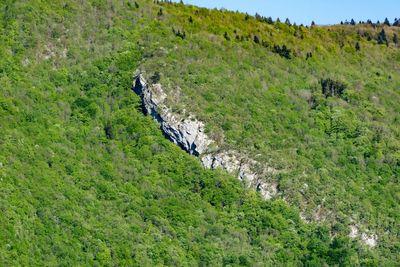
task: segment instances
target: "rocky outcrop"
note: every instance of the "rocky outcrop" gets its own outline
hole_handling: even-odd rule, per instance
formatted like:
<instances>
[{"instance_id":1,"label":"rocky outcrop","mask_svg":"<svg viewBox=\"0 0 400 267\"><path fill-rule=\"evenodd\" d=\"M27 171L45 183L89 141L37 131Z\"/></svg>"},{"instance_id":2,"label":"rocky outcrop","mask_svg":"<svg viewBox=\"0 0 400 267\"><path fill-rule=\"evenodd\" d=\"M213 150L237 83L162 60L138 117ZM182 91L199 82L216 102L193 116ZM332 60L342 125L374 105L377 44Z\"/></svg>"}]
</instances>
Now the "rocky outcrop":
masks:
<instances>
[{"instance_id":1,"label":"rocky outcrop","mask_svg":"<svg viewBox=\"0 0 400 267\"><path fill-rule=\"evenodd\" d=\"M174 114L164 103L166 96L160 84L148 84L141 74L135 77L133 90L141 97L143 110L157 121L165 135L172 141L190 154L198 156L204 153L212 142L204 132L204 124L191 116L187 118L183 118L177 114Z\"/></svg>"},{"instance_id":2,"label":"rocky outcrop","mask_svg":"<svg viewBox=\"0 0 400 267\"><path fill-rule=\"evenodd\" d=\"M261 194L265 199L269 199L277 193L277 184L267 183L264 179L277 171L272 168L263 166L256 161L251 159L246 156L238 154L236 151L222 151L224 152L206 154L201 158L203 165L207 168L215 169L216 168L221 168L228 171L230 173L237 175L237 177L244 181L247 185L251 186L261 193Z\"/></svg>"},{"instance_id":3,"label":"rocky outcrop","mask_svg":"<svg viewBox=\"0 0 400 267\"><path fill-rule=\"evenodd\" d=\"M165 101L167 96L163 90L161 84L149 84L141 74L134 75L133 91L141 97L143 111L155 119L166 137L189 153L200 158L203 165L207 168L213 169L220 168L225 170L230 173L235 175L242 180L248 185L256 189L265 199L269 199L277 193L277 188L276 184L266 182L266 178L276 172L273 168L267 167L243 154L236 151L225 151L218 148L215 142L204 132L204 123L198 120L192 115L181 115L173 112L172 109L166 106ZM212 150L217 152L211 152L210 145L214 146Z\"/></svg>"},{"instance_id":4,"label":"rocky outcrop","mask_svg":"<svg viewBox=\"0 0 400 267\"><path fill-rule=\"evenodd\" d=\"M167 96L163 90L161 84L148 84L143 75L139 74L134 76L133 91L140 96L144 113L150 115L159 125L166 137L186 151L191 154L199 157L204 167L211 169L220 168L236 176L249 186L257 190L262 195L264 199L269 199L278 193L277 186L274 182L267 182L269 177L278 171L261 163L237 151L231 150L224 150L218 147L214 141L205 133L205 127L204 123L198 120L191 114L178 114L165 104ZM359 239L365 244L371 247L376 247L378 236L367 231L361 233L357 225L351 225L349 237ZM319 207L313 217L313 221L321 221ZM305 222L312 222L304 216L301 216ZM305 183L305 188L309 187Z\"/></svg>"},{"instance_id":5,"label":"rocky outcrop","mask_svg":"<svg viewBox=\"0 0 400 267\"><path fill-rule=\"evenodd\" d=\"M376 234L372 234L368 232L364 232L360 233L359 227L355 225L350 225L350 230L349 237L355 239L355 238L359 238L364 244L370 247L375 247L377 244L377 236Z\"/></svg>"}]
</instances>

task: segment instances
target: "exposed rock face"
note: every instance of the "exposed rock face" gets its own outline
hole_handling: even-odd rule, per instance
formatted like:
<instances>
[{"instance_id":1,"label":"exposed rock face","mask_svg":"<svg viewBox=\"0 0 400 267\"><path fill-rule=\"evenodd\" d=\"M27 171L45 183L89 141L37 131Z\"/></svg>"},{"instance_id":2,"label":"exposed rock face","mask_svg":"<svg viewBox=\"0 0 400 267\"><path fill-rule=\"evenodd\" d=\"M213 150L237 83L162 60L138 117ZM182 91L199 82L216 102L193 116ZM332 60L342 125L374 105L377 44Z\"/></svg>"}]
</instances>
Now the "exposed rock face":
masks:
<instances>
[{"instance_id":1,"label":"exposed rock face","mask_svg":"<svg viewBox=\"0 0 400 267\"><path fill-rule=\"evenodd\" d=\"M253 187L257 189L265 199L269 199L277 193L277 185L269 184L260 179L267 177L267 176L276 172L273 168L263 166L259 163L242 155L241 155L234 151L225 151L213 154L208 154L204 155L201 159L203 164L206 168L220 168L224 169L233 174L235 174L248 185Z\"/></svg>"},{"instance_id":2,"label":"exposed rock face","mask_svg":"<svg viewBox=\"0 0 400 267\"><path fill-rule=\"evenodd\" d=\"M204 130L204 123L195 119L193 115L183 116L175 113L165 105L165 100L167 96L164 92L160 84L149 84L140 73L134 77L133 91L141 97L143 110L147 114L153 117L158 123L164 134L173 142L192 155L198 156L205 167L213 169L217 168L221 168L243 180L249 186L251 186L261 193L265 199L269 199L277 193L277 185L267 183L264 179L275 172L272 168L263 166L256 161L235 151L221 151L214 153L210 152L209 146L213 143L216 148L214 141L208 137Z\"/></svg>"},{"instance_id":3,"label":"exposed rock face","mask_svg":"<svg viewBox=\"0 0 400 267\"><path fill-rule=\"evenodd\" d=\"M361 233L360 232L359 228L355 225L351 225L350 228L350 232L349 237L354 239L355 238L360 238L361 241L365 244L371 247L375 247L377 244L377 235L375 234L369 234L365 232Z\"/></svg>"},{"instance_id":4,"label":"exposed rock face","mask_svg":"<svg viewBox=\"0 0 400 267\"><path fill-rule=\"evenodd\" d=\"M187 118L182 118L176 114L173 113L169 108L165 106L164 102L166 98L166 94L164 93L160 84L147 84L142 75L135 76L135 80L133 89L141 98L144 111L151 116L157 121L165 135L173 142L181 147L190 154L198 156L204 153L208 147L212 142L204 132L204 125L202 122L198 121L191 117Z\"/></svg>"},{"instance_id":5,"label":"exposed rock face","mask_svg":"<svg viewBox=\"0 0 400 267\"><path fill-rule=\"evenodd\" d=\"M277 172L275 169L264 165L236 151L218 149L214 141L208 137L204 130L204 123L195 119L193 115L182 115L174 113L171 109L166 106L165 101L167 96L163 90L161 84L148 84L142 75L140 74L134 76L133 91L141 97L143 111L147 114L151 116L157 121L166 137L186 151L191 154L199 157L204 167L211 169L221 168L243 180L246 184L260 192L264 199L269 199L278 193L276 184L266 182L266 178ZM364 232L360 232L358 226L351 225L349 237L354 238L358 238L365 244L371 247L377 246L377 235ZM321 221L318 211L315 216L314 221ZM307 223L310 222L305 216L301 214L302 219ZM210 145L214 145L211 152ZM305 190L309 185L305 184Z\"/></svg>"}]
</instances>

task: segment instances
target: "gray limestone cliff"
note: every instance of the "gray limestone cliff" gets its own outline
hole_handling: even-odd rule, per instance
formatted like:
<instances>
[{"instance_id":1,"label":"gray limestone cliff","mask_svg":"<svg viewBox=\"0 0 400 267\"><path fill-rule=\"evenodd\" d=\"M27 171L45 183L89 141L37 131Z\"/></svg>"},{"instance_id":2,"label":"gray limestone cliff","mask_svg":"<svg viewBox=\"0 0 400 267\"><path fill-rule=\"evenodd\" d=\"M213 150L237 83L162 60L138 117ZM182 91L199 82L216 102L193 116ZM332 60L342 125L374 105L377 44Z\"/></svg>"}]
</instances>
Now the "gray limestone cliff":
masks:
<instances>
[{"instance_id":1,"label":"gray limestone cliff","mask_svg":"<svg viewBox=\"0 0 400 267\"><path fill-rule=\"evenodd\" d=\"M157 121L164 134L173 142L192 155L198 156L204 153L212 142L204 132L204 124L194 119L193 117L183 118L177 114L174 114L171 109L167 107L164 103L166 96L160 84L153 84L149 85L143 77L142 75L135 76L133 89L135 93L141 97L143 110Z\"/></svg>"},{"instance_id":2,"label":"gray limestone cliff","mask_svg":"<svg viewBox=\"0 0 400 267\"><path fill-rule=\"evenodd\" d=\"M205 168L213 169L220 168L236 176L240 179L247 185L258 191L264 199L270 199L278 193L277 186L274 182L268 182L268 178L278 171L252 159L248 156L237 151L218 148L215 141L210 138L205 132L205 127L204 123L198 120L192 115L184 115L175 113L165 103L167 96L159 83L149 84L141 74L134 75L133 91L141 98L142 106L144 113L151 116L159 125L166 137L187 152L198 157ZM371 247L376 247L378 236L369 232L360 232L358 226L351 225L349 237L354 238L358 238L365 244ZM317 217L316 221L322 220ZM309 220L304 219L306 223Z\"/></svg>"},{"instance_id":3,"label":"gray limestone cliff","mask_svg":"<svg viewBox=\"0 0 400 267\"><path fill-rule=\"evenodd\" d=\"M277 193L277 186L273 183L267 183L265 178L276 172L273 168L267 167L243 154L232 150L226 151L219 149L213 140L209 138L205 131L205 126L203 122L199 121L192 115L181 115L173 112L172 109L166 106L165 101L167 96L163 90L161 84L149 84L141 74L134 75L133 90L141 99L143 111L156 120L166 137L186 151L191 154L199 157L204 167L212 169L220 168L236 176L245 182L249 186L255 188L265 199L269 199ZM219 152L212 152L210 148L213 144L213 151Z\"/></svg>"}]
</instances>

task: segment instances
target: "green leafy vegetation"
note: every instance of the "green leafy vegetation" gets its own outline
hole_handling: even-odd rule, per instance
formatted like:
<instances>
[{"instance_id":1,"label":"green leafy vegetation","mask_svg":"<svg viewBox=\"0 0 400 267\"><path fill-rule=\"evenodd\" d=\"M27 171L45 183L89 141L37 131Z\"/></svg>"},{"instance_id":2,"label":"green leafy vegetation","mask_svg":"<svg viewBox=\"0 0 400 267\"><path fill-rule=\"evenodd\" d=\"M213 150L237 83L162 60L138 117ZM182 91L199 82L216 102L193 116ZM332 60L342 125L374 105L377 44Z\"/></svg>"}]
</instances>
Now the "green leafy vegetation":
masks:
<instances>
[{"instance_id":1,"label":"green leafy vegetation","mask_svg":"<svg viewBox=\"0 0 400 267\"><path fill-rule=\"evenodd\" d=\"M398 92L394 88L400 81L396 71L399 54L391 42L387 48L361 38L362 49L359 54L354 51L355 31L338 30L295 28L287 24L267 22L242 14L206 10L180 4L155 4L151 1L5 1L1 2L0 39L0 266L208 266L305 265L310 266L395 265L398 261L398 177L399 172L398 137ZM182 86L182 102L209 125L211 134L223 133L227 145L264 155L265 160L286 171L277 177L281 191L288 195L288 201L278 199L263 201L257 193L244 188L236 178L219 171L205 170L195 158L185 153L165 139L155 123L141 112L139 98L131 92L132 74L138 67L147 69L152 82L160 82L171 89ZM379 247L371 249L348 237L349 212L354 212L356 220L380 234ZM311 210L318 206L323 211L335 210L335 227L326 222L306 224L299 216L299 210ZM325 97L319 81L328 77L334 81L346 82L347 88L340 97ZM292 59L283 58L272 51L273 44L284 45L294 53ZM314 43L324 38L339 42L330 44ZM224 32L233 37L235 29L242 38L224 38ZM253 42L253 32L260 36L260 44ZM312 52L307 62L303 54ZM270 31L255 31L259 26ZM308 190L301 190L304 183L308 184Z\"/></svg>"},{"instance_id":2,"label":"green leafy vegetation","mask_svg":"<svg viewBox=\"0 0 400 267\"><path fill-rule=\"evenodd\" d=\"M366 232L376 233L379 241L376 250L395 261L399 243L399 179L400 174L399 111L400 94L398 89L400 84L399 68L400 52L397 42L393 41L399 33L400 29L386 24L352 23L342 25L305 27L288 23L272 22L260 16L252 17L245 14L220 10L210 10L176 4L161 3L164 9L164 18L160 21L160 30L166 24L185 29L187 38L181 42L168 33L161 39L155 39L153 43L162 43L162 49L156 47L153 53L158 55L143 62L141 66L149 75L158 70L161 74L161 83L174 98L169 101L171 106L182 105L207 125L210 136L224 147L241 151L266 164L278 168L280 172L270 179L277 183L281 195L304 212L305 217L313 221L324 221L330 224L332 233L339 232L343 235L353 223L359 226ZM193 17L193 23L186 22L188 17Z\"/></svg>"}]
</instances>

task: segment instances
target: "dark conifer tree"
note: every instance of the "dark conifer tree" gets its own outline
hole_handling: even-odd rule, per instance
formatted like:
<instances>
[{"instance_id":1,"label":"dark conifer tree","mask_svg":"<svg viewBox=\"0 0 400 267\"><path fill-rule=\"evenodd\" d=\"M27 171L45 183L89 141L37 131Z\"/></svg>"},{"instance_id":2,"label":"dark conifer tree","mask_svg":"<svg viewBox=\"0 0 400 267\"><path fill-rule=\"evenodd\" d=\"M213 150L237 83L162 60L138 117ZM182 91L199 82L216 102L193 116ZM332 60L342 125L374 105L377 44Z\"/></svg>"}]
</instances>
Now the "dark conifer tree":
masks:
<instances>
[{"instance_id":1,"label":"dark conifer tree","mask_svg":"<svg viewBox=\"0 0 400 267\"><path fill-rule=\"evenodd\" d=\"M393 39L393 41L397 46L398 42L398 38L397 34L394 34Z\"/></svg>"},{"instance_id":2,"label":"dark conifer tree","mask_svg":"<svg viewBox=\"0 0 400 267\"><path fill-rule=\"evenodd\" d=\"M350 25L351 24L352 25L356 25L356 21L355 23L354 19L351 19Z\"/></svg>"},{"instance_id":3,"label":"dark conifer tree","mask_svg":"<svg viewBox=\"0 0 400 267\"><path fill-rule=\"evenodd\" d=\"M385 31L384 30L383 28L380 33L379 33L377 38L378 44L384 44L388 45L388 42Z\"/></svg>"},{"instance_id":4,"label":"dark conifer tree","mask_svg":"<svg viewBox=\"0 0 400 267\"><path fill-rule=\"evenodd\" d=\"M390 22L389 22L388 18L385 18L384 25L391 26Z\"/></svg>"},{"instance_id":5,"label":"dark conifer tree","mask_svg":"<svg viewBox=\"0 0 400 267\"><path fill-rule=\"evenodd\" d=\"M224 38L228 41L230 41L230 38L227 32L224 33Z\"/></svg>"},{"instance_id":6,"label":"dark conifer tree","mask_svg":"<svg viewBox=\"0 0 400 267\"><path fill-rule=\"evenodd\" d=\"M273 50L273 52L278 54L282 57L286 58L287 59L291 59L291 50L286 47L286 45L282 45L282 47L278 45L274 45L272 52Z\"/></svg>"},{"instance_id":7,"label":"dark conifer tree","mask_svg":"<svg viewBox=\"0 0 400 267\"><path fill-rule=\"evenodd\" d=\"M361 49L359 42L357 42L355 46L356 51L360 51Z\"/></svg>"},{"instance_id":8,"label":"dark conifer tree","mask_svg":"<svg viewBox=\"0 0 400 267\"><path fill-rule=\"evenodd\" d=\"M327 78L329 79L321 79L320 82L322 88L322 92L325 96L326 97L332 97L336 96L341 97L345 91L346 89L346 85L341 82L332 80L333 79Z\"/></svg>"}]
</instances>

